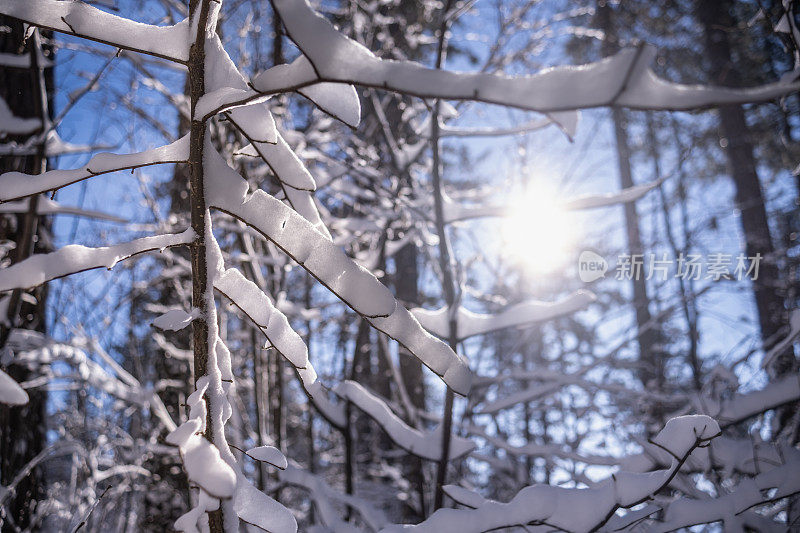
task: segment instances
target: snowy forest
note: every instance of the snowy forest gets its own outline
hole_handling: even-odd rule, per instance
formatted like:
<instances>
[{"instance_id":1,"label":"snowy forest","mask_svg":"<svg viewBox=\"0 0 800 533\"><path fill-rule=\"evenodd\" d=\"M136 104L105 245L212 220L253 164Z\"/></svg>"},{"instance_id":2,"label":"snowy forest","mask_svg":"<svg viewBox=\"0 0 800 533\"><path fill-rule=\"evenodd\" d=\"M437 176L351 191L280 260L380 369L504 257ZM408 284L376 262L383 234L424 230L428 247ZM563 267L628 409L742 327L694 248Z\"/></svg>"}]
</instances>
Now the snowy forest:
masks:
<instances>
[{"instance_id":1,"label":"snowy forest","mask_svg":"<svg viewBox=\"0 0 800 533\"><path fill-rule=\"evenodd\" d=\"M800 1L790 0L0 0L0 532L115 532L422 533L535 532L800 531Z\"/></svg>"}]
</instances>

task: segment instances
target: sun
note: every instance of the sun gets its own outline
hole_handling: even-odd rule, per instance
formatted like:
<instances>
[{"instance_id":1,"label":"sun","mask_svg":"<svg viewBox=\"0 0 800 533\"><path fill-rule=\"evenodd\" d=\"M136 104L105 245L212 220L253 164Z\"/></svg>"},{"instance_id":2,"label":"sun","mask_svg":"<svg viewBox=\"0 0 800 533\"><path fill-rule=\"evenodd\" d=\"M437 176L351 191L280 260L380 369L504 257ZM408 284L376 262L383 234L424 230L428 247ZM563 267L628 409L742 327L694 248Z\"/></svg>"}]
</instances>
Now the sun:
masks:
<instances>
[{"instance_id":1,"label":"sun","mask_svg":"<svg viewBox=\"0 0 800 533\"><path fill-rule=\"evenodd\" d=\"M558 196L550 189L540 186L535 187L529 186L522 194L516 195L503 219L501 236L503 252L527 271L536 274L549 274L564 266L569 258L569 253L574 245L576 221L570 211L566 210Z\"/></svg>"}]
</instances>

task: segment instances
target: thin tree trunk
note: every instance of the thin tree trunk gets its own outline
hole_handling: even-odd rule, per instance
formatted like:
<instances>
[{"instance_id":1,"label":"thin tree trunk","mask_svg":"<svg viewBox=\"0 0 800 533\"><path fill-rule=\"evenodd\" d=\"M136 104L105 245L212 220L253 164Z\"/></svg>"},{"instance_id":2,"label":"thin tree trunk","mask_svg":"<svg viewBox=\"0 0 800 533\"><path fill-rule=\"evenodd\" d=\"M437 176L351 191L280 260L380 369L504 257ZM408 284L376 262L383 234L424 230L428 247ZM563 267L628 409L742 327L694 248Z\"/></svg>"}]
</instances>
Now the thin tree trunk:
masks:
<instances>
[{"instance_id":1,"label":"thin tree trunk","mask_svg":"<svg viewBox=\"0 0 800 533\"><path fill-rule=\"evenodd\" d=\"M435 223L439 241L439 262L443 278L443 290L449 315L448 328L448 344L453 351L457 350L456 293L456 285L452 270L450 247L444 219L443 190L441 178L440 143L440 101L436 100L431 115L432 177L434 193ZM450 387L446 387L445 399L443 412L441 454L437 467L437 473L434 502L434 510L441 508L443 504L444 493L443 489L446 479L452 430L454 394ZM438 40L435 69L442 68L445 55L447 16L453 0L447 0L442 12Z\"/></svg>"},{"instance_id":2,"label":"thin tree trunk","mask_svg":"<svg viewBox=\"0 0 800 533\"><path fill-rule=\"evenodd\" d=\"M657 329L652 327L649 306L650 302L643 267L637 272L633 265L635 256L643 260L643 246L635 203L624 203L624 213L628 253L631 257L632 267L631 285L638 332L639 358L639 378L644 388L656 386L659 391L663 385L663 356L656 350L659 334ZM617 158L620 189L626 189L634 186L630 158L630 147L625 114L620 108L615 107L611 109ZM602 54L607 57L619 51L618 37L614 23L612 9L608 2L598 1L596 15L597 25L604 33L604 39L602 43ZM653 422L660 423L661 414L655 411L649 413Z\"/></svg>"},{"instance_id":3,"label":"thin tree trunk","mask_svg":"<svg viewBox=\"0 0 800 533\"><path fill-rule=\"evenodd\" d=\"M355 422L354 421L354 414L351 402L347 401L345 406L346 422L343 432L345 444L345 493L355 495L355 486L356 452L355 448L356 444L353 439ZM363 370L365 359L368 355L370 332L370 325L365 319L360 318L353 356L347 379L357 381ZM349 520L353 510L348 506L345 519Z\"/></svg>"},{"instance_id":4,"label":"thin tree trunk","mask_svg":"<svg viewBox=\"0 0 800 533\"><path fill-rule=\"evenodd\" d=\"M190 20L197 20L197 33L195 41L190 47L188 70L191 121L189 162L190 178L190 206L191 226L195 233L195 239L190 248L192 272L192 305L201 311L201 317L192 322L192 338L195 386L198 379L208 373L209 347L209 327L206 318L209 314L208 279L205 238L206 234L206 201L204 191L204 176L203 157L206 127L204 121L195 119L194 112L198 102L205 92L205 42L210 0L191 0L189 8ZM209 528L212 533L221 533L223 529L223 519L221 505L218 510L209 512ZM213 417L209 406L206 422L205 438L212 442L215 430ZM206 394L206 402L210 401Z\"/></svg>"},{"instance_id":5,"label":"thin tree trunk","mask_svg":"<svg viewBox=\"0 0 800 533\"><path fill-rule=\"evenodd\" d=\"M698 342L697 311L694 302L694 295L687 291L686 280L681 276L677 276L680 301L681 306L687 326L687 333L689 340L689 345L686 358L692 370L693 383L695 391L699 392L702 386L702 368L698 352ZM653 180L661 179L660 153L657 136L652 114L647 114L647 136L651 161L653 166ZM669 207L663 185L658 186L665 229L665 233L674 258L678 257L680 253L686 251L679 248L672 226ZM683 174L681 157L682 151L679 143L678 148L679 166L678 173ZM683 191L683 180L681 175L679 190ZM688 239L683 245L688 248Z\"/></svg>"},{"instance_id":6,"label":"thin tree trunk","mask_svg":"<svg viewBox=\"0 0 800 533\"><path fill-rule=\"evenodd\" d=\"M52 91L52 69L45 69L39 62L42 47L38 29L26 40L22 21L0 16L0 24L9 30L0 36L0 51L9 54L26 54L30 59L29 66L21 68L6 66L0 67L0 95L15 116L41 119L43 128L50 126L49 98ZM0 406L0 485L8 485L21 469L42 450L46 442L45 406L48 394L42 389L28 390L29 402L21 406ZM44 491L44 479L38 466L16 487L15 494L7 499L0 521L1 531L13 531L39 528L34 518L37 503ZM37 247L42 249L42 225L37 212L38 199L37 195L29 198L27 212L21 215L0 216L0 239L9 239L17 244L12 256L12 262L17 263L29 257ZM30 304L23 301L24 291L14 290L8 297L6 316L0 318L0 348L5 347L14 328L31 329L44 332L46 287L31 290L37 303ZM0 157L0 172L15 171L37 174L45 171L47 161L42 137L33 155ZM23 382L31 377L28 369L11 361L8 367L2 368L16 381ZM27 136L21 137L13 136L7 140L23 144L31 139ZM40 129L31 135L42 135L44 129Z\"/></svg>"}]
</instances>

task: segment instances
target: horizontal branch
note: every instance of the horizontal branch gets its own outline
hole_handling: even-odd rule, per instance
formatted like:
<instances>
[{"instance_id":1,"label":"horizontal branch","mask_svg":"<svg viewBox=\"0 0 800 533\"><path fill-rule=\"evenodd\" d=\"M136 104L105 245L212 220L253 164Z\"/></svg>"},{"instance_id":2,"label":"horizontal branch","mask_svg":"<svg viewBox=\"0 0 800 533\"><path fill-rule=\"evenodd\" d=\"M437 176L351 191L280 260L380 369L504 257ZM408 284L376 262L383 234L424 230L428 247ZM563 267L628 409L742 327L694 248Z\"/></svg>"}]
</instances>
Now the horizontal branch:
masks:
<instances>
[{"instance_id":1,"label":"horizontal branch","mask_svg":"<svg viewBox=\"0 0 800 533\"><path fill-rule=\"evenodd\" d=\"M597 531L621 508L630 508L645 501L668 485L694 450L719 435L719 428L714 420L705 415L671 419L654 440L668 448L677 459L666 470L644 473L619 472L595 487L583 489L570 489L547 485L536 485L525 487L509 502L505 503L469 496L460 491L459 497L477 507L469 509L439 509L426 520L414 526L391 526L384 529L384 533L397 533L409 531L429 532L456 531L463 533L480 533L508 527L511 528L526 524L537 525L545 524L559 530L572 531Z\"/></svg>"},{"instance_id":2,"label":"horizontal branch","mask_svg":"<svg viewBox=\"0 0 800 533\"><path fill-rule=\"evenodd\" d=\"M78 245L68 245L54 252L43 254L35 254L20 262L0 270L0 292L16 289L25 289L37 286L52 280L80 272L104 267L110 270L120 261L142 253L163 249L169 247L188 244L194 240L195 236L193 230L189 229L181 233L144 237L133 241L112 246L95 248Z\"/></svg>"},{"instance_id":3,"label":"horizontal branch","mask_svg":"<svg viewBox=\"0 0 800 533\"><path fill-rule=\"evenodd\" d=\"M427 68L410 61L381 60L363 46L340 33L323 17L315 12L306 0L271 0L290 37L310 61L318 82L337 82L377 88L425 98L479 101L541 112L550 112L609 106L651 110L692 110L727 104L766 101L797 91L800 86L799 82L778 82L747 89L677 84L658 78L648 65L655 59L656 49L646 45L623 50L614 56L591 64L553 68L529 77L510 77L485 73L461 73ZM308 84L310 73L305 71L290 81L297 86ZM259 91L273 89L257 76L253 81L254 88Z\"/></svg>"},{"instance_id":4,"label":"horizontal branch","mask_svg":"<svg viewBox=\"0 0 800 533\"><path fill-rule=\"evenodd\" d=\"M458 343L473 336L489 333L512 327L528 325L534 323L548 320L581 310L596 299L592 292L580 290L571 295L556 302L527 301L512 305L495 314L481 314L472 312L463 308L459 308L456 315L457 333ZM448 308L443 308L433 311L418 308L411 311L415 317L425 329L441 338L446 338L449 333L449 325Z\"/></svg>"},{"instance_id":5,"label":"horizontal branch","mask_svg":"<svg viewBox=\"0 0 800 533\"><path fill-rule=\"evenodd\" d=\"M188 20L184 20L172 26L161 27L137 22L111 14L79 1L39 0L0 0L0 14L14 17L34 26L76 36L123 49L146 54L179 63L187 63L189 55L189 27Z\"/></svg>"},{"instance_id":6,"label":"horizontal branch","mask_svg":"<svg viewBox=\"0 0 800 533\"><path fill-rule=\"evenodd\" d=\"M94 176L125 170L129 170L159 164L180 163L188 161L188 134L171 144L140 152L127 154L119 154L103 153L95 155L83 168L71 170L52 170L39 174L34 175L17 172L10 172L0 175L0 202L16 200L32 195L58 189Z\"/></svg>"},{"instance_id":7,"label":"horizontal branch","mask_svg":"<svg viewBox=\"0 0 800 533\"><path fill-rule=\"evenodd\" d=\"M67 206L45 197L38 198L36 213L40 215L70 215L101 220L120 223L125 223L126 220L104 212L82 209L77 207ZM0 213L25 213L29 211L29 202L25 200L18 200L20 201L7 202L0 204Z\"/></svg>"}]
</instances>

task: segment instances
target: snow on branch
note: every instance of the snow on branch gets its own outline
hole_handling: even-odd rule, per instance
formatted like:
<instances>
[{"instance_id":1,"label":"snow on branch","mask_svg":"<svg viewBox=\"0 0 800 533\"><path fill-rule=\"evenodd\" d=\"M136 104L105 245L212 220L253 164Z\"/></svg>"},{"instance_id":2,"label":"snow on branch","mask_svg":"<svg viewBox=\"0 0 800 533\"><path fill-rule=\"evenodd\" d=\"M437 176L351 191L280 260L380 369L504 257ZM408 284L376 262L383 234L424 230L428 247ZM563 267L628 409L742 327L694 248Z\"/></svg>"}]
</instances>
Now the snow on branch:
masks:
<instances>
[{"instance_id":1,"label":"snow on branch","mask_svg":"<svg viewBox=\"0 0 800 533\"><path fill-rule=\"evenodd\" d=\"M361 118L361 111L360 102L357 91L352 85L339 83L319 83L300 88L297 92L307 98L322 110L345 124L355 128L359 125Z\"/></svg>"},{"instance_id":2,"label":"snow on branch","mask_svg":"<svg viewBox=\"0 0 800 533\"><path fill-rule=\"evenodd\" d=\"M308 349L301 337L291 327L286 316L273 304L271 299L253 282L247 279L237 269L227 269L215 276L214 288L226 297L256 325L280 355L293 365L305 393L321 415L334 427L341 428L347 423L343 405L335 404L329 400L322 384L318 381L316 372L308 357Z\"/></svg>"},{"instance_id":3,"label":"snow on branch","mask_svg":"<svg viewBox=\"0 0 800 533\"><path fill-rule=\"evenodd\" d=\"M190 481L197 484L208 494L216 498L229 498L233 496L236 485L236 476L230 466L223 460L217 447L203 436L207 418L207 411L206 402L203 397L209 384L208 376L203 376L198 379L197 389L188 397L186 402L190 410L189 419L167 436L166 441L179 448L187 475Z\"/></svg>"},{"instance_id":4,"label":"snow on branch","mask_svg":"<svg viewBox=\"0 0 800 533\"><path fill-rule=\"evenodd\" d=\"M209 206L227 213L257 230L305 269L324 286L378 329L396 340L419 359L459 394L466 394L470 388L471 375L466 360L451 350L447 345L427 334L409 312L396 301L390 291L368 271L354 262L336 245L313 227L311 223L283 203L261 190L248 194L247 182L231 169L208 141L206 151L206 189Z\"/></svg>"},{"instance_id":5,"label":"snow on branch","mask_svg":"<svg viewBox=\"0 0 800 533\"><path fill-rule=\"evenodd\" d=\"M393 442L410 453L424 459L435 461L440 459L442 452L442 437L441 426L430 432L425 433L408 425L391 410L384 400L372 393L355 381L347 380L338 384L333 390L339 396L350 401L369 416L382 427ZM450 460L456 459L472 451L476 447L471 440L453 435L450 442L450 451L448 456Z\"/></svg>"},{"instance_id":6,"label":"snow on branch","mask_svg":"<svg viewBox=\"0 0 800 533\"><path fill-rule=\"evenodd\" d=\"M273 446L267 446L266 445L252 448L247 450L245 454L256 461L268 463L282 470L287 468L288 464L287 460L281 451Z\"/></svg>"},{"instance_id":7,"label":"snow on branch","mask_svg":"<svg viewBox=\"0 0 800 533\"><path fill-rule=\"evenodd\" d=\"M84 271L104 267L110 270L120 261L142 253L190 243L196 238L193 230L188 229L182 233L151 236L120 244L107 247L92 248L80 245L68 245L54 252L43 254L35 254L20 262L0 270L0 292L16 289L24 289L37 286L48 281Z\"/></svg>"},{"instance_id":8,"label":"snow on branch","mask_svg":"<svg viewBox=\"0 0 800 533\"><path fill-rule=\"evenodd\" d=\"M557 125L571 140L576 133L580 114L576 111L566 111L564 112L553 112L519 125L506 128L496 128L492 127L480 128L462 128L454 127L442 124L440 128L440 137L493 137L515 135L528 133L542 129L550 125Z\"/></svg>"},{"instance_id":9,"label":"snow on branch","mask_svg":"<svg viewBox=\"0 0 800 533\"><path fill-rule=\"evenodd\" d=\"M376 532L390 522L383 511L372 506L369 502L351 495L339 493L328 485L322 478L307 471L292 463L285 469L277 474L282 483L302 488L309 492L320 521L325 524L334 531L358 531L341 519L333 503L346 505L357 511L367 526Z\"/></svg>"},{"instance_id":10,"label":"snow on branch","mask_svg":"<svg viewBox=\"0 0 800 533\"><path fill-rule=\"evenodd\" d=\"M232 268L225 270L224 274L215 278L214 287L246 314L250 319L264 334L278 351L294 366L300 369L306 368L309 362L308 357L308 351L304 341L291 327L285 315L275 307L269 297L261 291L255 283L247 279L236 269Z\"/></svg>"},{"instance_id":11,"label":"snow on branch","mask_svg":"<svg viewBox=\"0 0 800 533\"><path fill-rule=\"evenodd\" d=\"M569 201L563 206L567 210L586 210L633 202L643 197L651 190L659 186L663 180L656 180L644 184L635 186L621 190L617 192L582 196Z\"/></svg>"},{"instance_id":12,"label":"snow on branch","mask_svg":"<svg viewBox=\"0 0 800 533\"><path fill-rule=\"evenodd\" d=\"M22 118L15 116L4 99L0 97L0 138L10 135L22 135L31 134L42 127L42 123L40 119L36 118Z\"/></svg>"},{"instance_id":13,"label":"snow on branch","mask_svg":"<svg viewBox=\"0 0 800 533\"><path fill-rule=\"evenodd\" d=\"M558 530L573 531L593 531L601 527L621 508L629 508L644 502L669 484L682 465L697 447L706 445L721 432L714 419L703 415L696 415L671 419L654 440L670 452L675 459L668 469L645 473L619 472L593 488L581 489L571 489L545 485L536 485L523 488L508 504L462 494L465 490L449 491L461 499L477 507L470 509L440 509L420 524L413 526L391 526L384 529L385 533L412 531L427 532L456 531L460 533L476 533L508 527L525 527L529 525L544 525Z\"/></svg>"},{"instance_id":14,"label":"snow on branch","mask_svg":"<svg viewBox=\"0 0 800 533\"><path fill-rule=\"evenodd\" d=\"M252 93L245 79L240 72L225 50L218 35L214 34L206 44L206 54L205 101L224 100L244 94ZM227 115L250 141L272 144L276 144L278 135L275 121L266 103L260 101L228 110ZM194 112L202 117L203 98Z\"/></svg>"},{"instance_id":15,"label":"snow on branch","mask_svg":"<svg viewBox=\"0 0 800 533\"><path fill-rule=\"evenodd\" d=\"M0 370L0 403L8 405L23 405L28 403L29 399L27 394L24 389L6 373Z\"/></svg>"},{"instance_id":16,"label":"snow on branch","mask_svg":"<svg viewBox=\"0 0 800 533\"><path fill-rule=\"evenodd\" d=\"M800 374L791 374L774 381L761 390L738 395L721 403L707 397L693 399L694 408L708 413L718 419L723 428L740 422L752 417L794 401L800 400Z\"/></svg>"},{"instance_id":17,"label":"snow on branch","mask_svg":"<svg viewBox=\"0 0 800 533\"><path fill-rule=\"evenodd\" d=\"M240 155L259 157L268 165L279 182L289 204L308 221L312 223L317 230L330 239L330 233L321 219L312 195L316 187L315 180L282 136L278 133L274 144L255 141L248 136L247 132L238 125L234 117L229 114L228 118L242 133L251 143L239 152Z\"/></svg>"},{"instance_id":18,"label":"snow on branch","mask_svg":"<svg viewBox=\"0 0 800 533\"><path fill-rule=\"evenodd\" d=\"M313 69L300 69L284 82L291 86L277 87L274 75L267 80L258 75L253 81L254 89L264 92L273 92L306 86L315 82L338 82L379 88L427 98L480 101L542 112L548 112L607 106L619 106L637 109L664 110L689 110L725 104L765 101L796 91L800 86L798 82L777 82L747 89L740 89L670 83L657 77L648 65L655 59L656 49L646 45L623 50L612 57L588 65L552 68L532 76L515 78L484 73L459 73L427 68L410 61L381 60L363 46L338 32L304 0L270 0L288 31L289 36L306 56Z\"/></svg>"},{"instance_id":19,"label":"snow on branch","mask_svg":"<svg viewBox=\"0 0 800 533\"><path fill-rule=\"evenodd\" d=\"M40 197L37 202L36 211L38 215L71 215L94 219L120 223L126 222L126 220L107 213L91 210L87 210L75 207L63 205L55 201L45 197ZM0 213L26 213L30 209L28 200L20 200L0 204Z\"/></svg>"},{"instance_id":20,"label":"snow on branch","mask_svg":"<svg viewBox=\"0 0 800 533\"><path fill-rule=\"evenodd\" d=\"M189 30L188 21L184 20L172 26L162 27L137 22L111 14L77 0L0 0L0 14L11 16L35 26L73 35L120 48L147 54L177 62L185 63L189 57Z\"/></svg>"},{"instance_id":21,"label":"snow on branch","mask_svg":"<svg viewBox=\"0 0 800 533\"><path fill-rule=\"evenodd\" d=\"M797 474L800 469L800 451L791 447L785 447L783 460L778 465L750 478L744 479L734 488L725 494L712 499L703 499L681 498L671 502L666 506L663 521L657 522L647 530L657 532L667 532L698 525L721 521L725 531L743 530L748 519L742 514L751 508L788 497L800 493L800 478Z\"/></svg>"},{"instance_id":22,"label":"snow on branch","mask_svg":"<svg viewBox=\"0 0 800 533\"><path fill-rule=\"evenodd\" d=\"M544 321L575 312L582 309L596 299L593 293L584 290L580 290L567 297L553 303L530 300L509 306L499 313L493 314L481 314L472 312L463 308L459 308L456 315L457 331L457 338L459 342L467 338L508 328ZM446 338L449 333L449 322L447 307L433 311L417 308L412 310L413 314L423 327L430 332L442 338Z\"/></svg>"},{"instance_id":23,"label":"snow on branch","mask_svg":"<svg viewBox=\"0 0 800 533\"><path fill-rule=\"evenodd\" d=\"M659 186L663 180L656 180L651 182L623 189L617 192L587 195L568 200L561 206L565 210L572 211L592 209L633 202L643 197L651 190ZM445 194L444 199L444 217L446 223L450 223L486 217L499 217L506 216L511 210L508 205L462 205Z\"/></svg>"},{"instance_id":24,"label":"snow on branch","mask_svg":"<svg viewBox=\"0 0 800 533\"><path fill-rule=\"evenodd\" d=\"M57 189L97 175L110 173L122 170L132 170L137 168L159 164L176 163L186 162L188 158L189 137L187 135L170 144L141 152L126 154L103 153L95 155L83 168L71 170L50 170L41 174L31 175L18 172L10 172L0 175L0 202L16 200L35 194Z\"/></svg>"}]
</instances>

